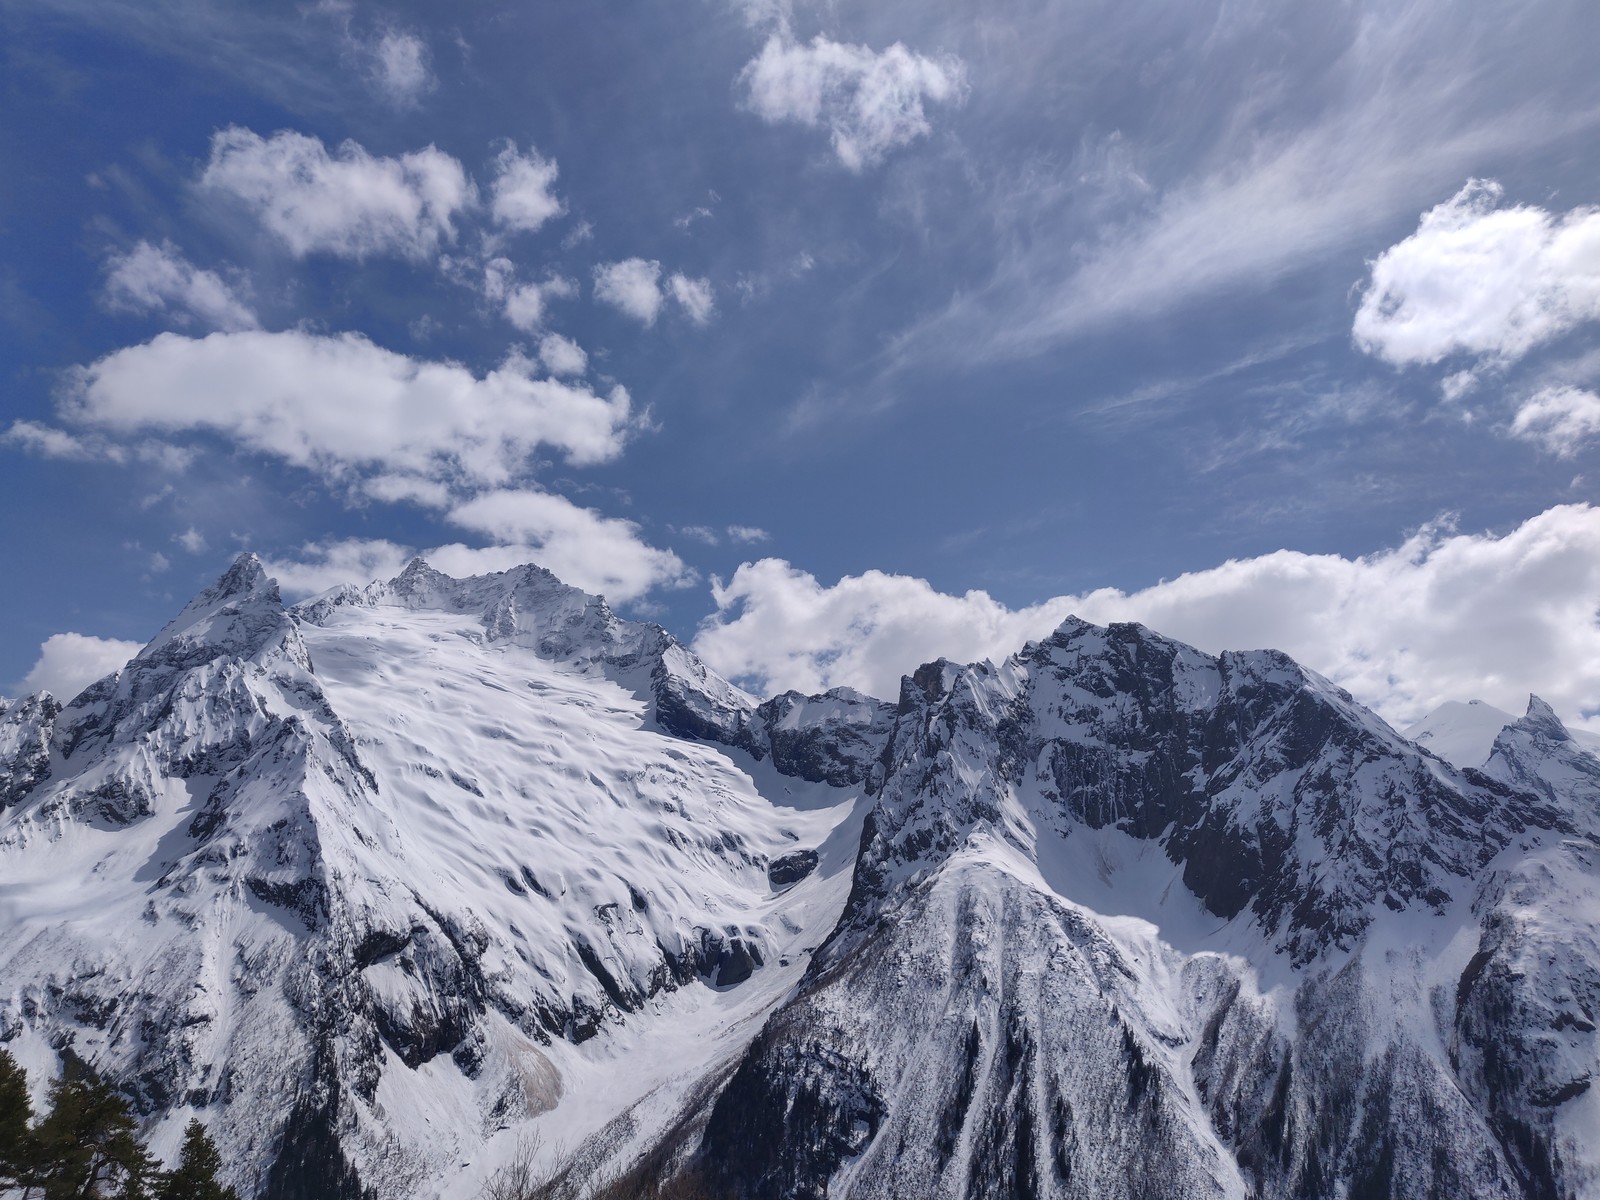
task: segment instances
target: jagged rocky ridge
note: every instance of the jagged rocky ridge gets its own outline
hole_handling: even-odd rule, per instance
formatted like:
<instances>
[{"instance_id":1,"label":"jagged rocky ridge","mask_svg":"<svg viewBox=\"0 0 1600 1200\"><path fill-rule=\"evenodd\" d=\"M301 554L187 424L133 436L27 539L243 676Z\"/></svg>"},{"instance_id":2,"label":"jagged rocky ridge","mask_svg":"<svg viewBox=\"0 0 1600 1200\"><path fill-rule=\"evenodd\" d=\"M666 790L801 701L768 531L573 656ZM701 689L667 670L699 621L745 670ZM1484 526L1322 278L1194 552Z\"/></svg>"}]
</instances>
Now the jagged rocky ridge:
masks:
<instances>
[{"instance_id":1,"label":"jagged rocky ridge","mask_svg":"<svg viewBox=\"0 0 1600 1200\"><path fill-rule=\"evenodd\" d=\"M1460 770L1418 749L1335 688L1275 652L1207 656L1130 624L1102 629L1074 620L999 666L931 663L906 680L845 915L791 1002L768 1023L711 1109L702 1152L732 1190L751 1196L1571 1197L1599 1195L1600 1122L1591 1090L1599 993L1595 874L1600 762L1577 747L1541 701L1502 733L1484 770Z\"/></svg>"},{"instance_id":2,"label":"jagged rocky ridge","mask_svg":"<svg viewBox=\"0 0 1600 1200\"><path fill-rule=\"evenodd\" d=\"M75 1054L119 1078L163 1139L192 1112L221 1116L216 1131L243 1191L271 1196L406 1195L449 1178L448 1165L477 1155L485 1138L554 1107L585 1069L571 1052L684 987L718 996L825 935L844 878L818 878L819 848L850 811L891 710L848 695L799 730L772 714L710 672L662 629L618 620L603 603L535 568L454 581L415 561L397 580L286 610L258 561L243 557L122 669L61 708L42 696L1 712L0 892L8 927L0 941L0 1033L42 1077ZM771 804L725 754L683 740L697 734L740 747L751 769L793 773L795 795ZM414 1094L428 1073L449 1077L439 1096Z\"/></svg>"},{"instance_id":3,"label":"jagged rocky ridge","mask_svg":"<svg viewBox=\"0 0 1600 1200\"><path fill-rule=\"evenodd\" d=\"M590 1165L647 1154L696 1159L728 1193L753 1197L1600 1196L1600 1108L1591 1089L1600 980L1595 863L1600 765L1540 702L1501 732L1487 762L1454 767L1400 736L1338 689L1271 651L1210 657L1132 625L1102 629L1074 620L1000 665L929 664L905 680L896 706L845 690L754 702L657 627L632 623L537 568L454 581L416 561L397 579L285 609L256 561L245 557L121 671L68 704L37 696L0 709L0 1038L41 1071L77 1053L124 1080L160 1139L196 1112L213 1121L246 1192L275 1196L466 1196L528 1128Z\"/></svg>"}]
</instances>

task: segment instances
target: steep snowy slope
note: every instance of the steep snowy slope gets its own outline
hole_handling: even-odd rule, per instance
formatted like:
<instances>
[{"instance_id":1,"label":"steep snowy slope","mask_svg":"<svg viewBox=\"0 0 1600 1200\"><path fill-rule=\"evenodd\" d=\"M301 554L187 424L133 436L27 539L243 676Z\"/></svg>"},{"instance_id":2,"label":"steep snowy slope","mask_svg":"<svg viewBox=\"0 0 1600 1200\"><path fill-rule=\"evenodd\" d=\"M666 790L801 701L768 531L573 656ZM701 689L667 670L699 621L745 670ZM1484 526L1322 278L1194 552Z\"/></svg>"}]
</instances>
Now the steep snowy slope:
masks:
<instances>
[{"instance_id":1,"label":"steep snowy slope","mask_svg":"<svg viewBox=\"0 0 1600 1200\"><path fill-rule=\"evenodd\" d=\"M856 833L855 790L779 776L754 702L713 675L660 630L619 621L602 604L535 568L457 582L415 563L397 580L287 611L255 559L243 558L117 675L59 711L46 697L5 712L0 878L0 1035L39 1076L73 1053L126 1082L165 1148L192 1113L209 1118L243 1190L275 1196L422 1195L488 1169L527 1118L550 1113L542 1128L576 1142L652 1091L684 1089L779 1000L842 906ZM618 1047L653 1029L695 1053L619 1071ZM858 745L861 719L826 706L800 740ZM691 725L770 759L728 754L661 731Z\"/></svg>"},{"instance_id":2,"label":"steep snowy slope","mask_svg":"<svg viewBox=\"0 0 1600 1200\"><path fill-rule=\"evenodd\" d=\"M692 1155L730 1197L1225 1197L1236 1198L1600 1197L1600 934L1600 761L1537 699L1522 719L1445 712L1421 731L1444 758L1399 735L1337 688L1272 651L1208 656L1139 627L1072 621L998 665L928 664L906 679L894 706L847 690L755 701L654 626L632 623L536 567L457 581L414 562L396 579L289 608L247 555L121 670L63 706L45 695L0 706L0 1038L41 1080L76 1054L122 1082L165 1152L191 1114L210 1122L243 1193L274 1198L472 1197L530 1133L575 1163L575 1181L648 1154Z\"/></svg>"},{"instance_id":3,"label":"steep snowy slope","mask_svg":"<svg viewBox=\"0 0 1600 1200\"><path fill-rule=\"evenodd\" d=\"M793 1001L771 1020L712 1109L701 1150L728 1189L750 1196L1377 1197L1595 1196L1600 1125L1587 1087L1596 1064L1594 804L1575 784L1600 768L1543 717L1519 734L1546 787L1519 775L1507 735L1497 744L1498 775L1464 774L1420 751L1331 685L1271 652L1206 656L1140 628L1071 622L999 666L932 663L907 680L847 912Z\"/></svg>"},{"instance_id":4,"label":"steep snowy slope","mask_svg":"<svg viewBox=\"0 0 1600 1200\"><path fill-rule=\"evenodd\" d=\"M1404 730L1406 737L1458 767L1483 767L1488 761L1501 730L1517 721L1515 716L1478 699L1467 702L1451 701L1440 706ZM1600 750L1600 736L1576 729L1568 735L1581 748L1592 753Z\"/></svg>"}]
</instances>

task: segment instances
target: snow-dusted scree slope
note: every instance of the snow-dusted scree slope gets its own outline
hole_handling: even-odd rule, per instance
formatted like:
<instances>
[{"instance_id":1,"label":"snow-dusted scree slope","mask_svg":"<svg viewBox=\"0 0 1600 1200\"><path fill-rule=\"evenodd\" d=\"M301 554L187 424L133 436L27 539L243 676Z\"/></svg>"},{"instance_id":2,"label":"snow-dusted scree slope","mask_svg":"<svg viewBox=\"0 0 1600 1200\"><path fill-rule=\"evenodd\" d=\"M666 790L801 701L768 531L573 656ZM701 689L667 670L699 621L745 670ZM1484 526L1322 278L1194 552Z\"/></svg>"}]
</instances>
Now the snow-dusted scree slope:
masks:
<instances>
[{"instance_id":1,"label":"snow-dusted scree slope","mask_svg":"<svg viewBox=\"0 0 1600 1200\"><path fill-rule=\"evenodd\" d=\"M753 701L656 627L628 622L537 568L456 581L414 562L398 579L286 609L255 559L244 557L122 670L63 707L45 695L0 707L0 1036L39 1079L76 1054L122 1082L165 1149L192 1114L209 1121L244 1192L275 1197L469 1197L530 1129L592 1166L655 1154L697 1162L715 1187L741 1197L1600 1197L1600 1102L1589 1085L1598 1065L1600 762L1536 699L1523 719L1447 712L1418 734L1477 763L1458 768L1395 732L1334 687L1272 651L1207 656L1138 627L1071 622L999 665L929 664L905 679L897 706L845 691Z\"/></svg>"}]
</instances>

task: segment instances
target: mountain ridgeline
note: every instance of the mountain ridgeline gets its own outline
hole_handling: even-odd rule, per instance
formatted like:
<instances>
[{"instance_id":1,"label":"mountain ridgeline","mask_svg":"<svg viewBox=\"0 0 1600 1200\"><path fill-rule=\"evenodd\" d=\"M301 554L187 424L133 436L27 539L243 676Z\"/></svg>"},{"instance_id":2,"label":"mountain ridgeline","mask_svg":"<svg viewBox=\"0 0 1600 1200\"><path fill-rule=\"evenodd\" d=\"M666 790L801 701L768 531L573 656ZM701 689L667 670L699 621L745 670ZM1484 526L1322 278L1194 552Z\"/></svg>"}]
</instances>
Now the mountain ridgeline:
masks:
<instances>
[{"instance_id":1,"label":"mountain ridgeline","mask_svg":"<svg viewBox=\"0 0 1600 1200\"><path fill-rule=\"evenodd\" d=\"M244 555L123 668L65 703L46 694L0 703L0 1043L37 1083L86 1066L120 1088L152 1150L172 1163L198 1118L240 1196L292 1200L483 1196L515 1164L537 1160L547 1194L581 1196L624 1173L692 1177L707 1194L737 1198L1269 1198L1275 1200L1600 1197L1600 761L1537 699L1495 733L1486 757L1450 763L1397 732L1333 685L1272 650L1207 655L1138 626L1068 622L999 664L928 663L904 679L895 704L844 689L756 701L657 626L631 622L537 567L454 580L416 560L396 579L286 607L259 562Z\"/></svg>"}]
</instances>

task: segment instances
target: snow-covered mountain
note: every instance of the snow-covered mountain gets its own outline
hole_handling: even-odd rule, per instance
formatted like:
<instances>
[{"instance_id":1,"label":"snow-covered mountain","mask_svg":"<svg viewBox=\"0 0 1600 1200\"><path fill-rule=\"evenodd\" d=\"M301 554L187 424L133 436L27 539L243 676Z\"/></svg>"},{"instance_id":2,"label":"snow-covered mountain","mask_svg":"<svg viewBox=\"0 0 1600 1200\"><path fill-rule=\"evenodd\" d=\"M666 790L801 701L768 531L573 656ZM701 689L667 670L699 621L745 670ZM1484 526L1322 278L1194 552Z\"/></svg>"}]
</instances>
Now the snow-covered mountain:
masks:
<instances>
[{"instance_id":1,"label":"snow-covered mountain","mask_svg":"<svg viewBox=\"0 0 1600 1200\"><path fill-rule=\"evenodd\" d=\"M538 568L455 581L416 561L394 580L285 609L258 562L245 556L123 669L63 707L45 695L0 708L0 1037L40 1080L74 1054L121 1080L165 1149L194 1114L209 1122L244 1192L273 1197L469 1197L531 1131L580 1178L645 1155L697 1162L728 1194L755 1197L1600 1197L1600 1102L1591 1090L1600 1006L1600 763L1541 702L1497 725L1480 762L1459 767L1394 731L1331 684L1272 651L1207 656L1137 626L1068 623L1000 664L922 666L891 705L845 690L756 702L657 627L629 622Z\"/></svg>"}]
</instances>

